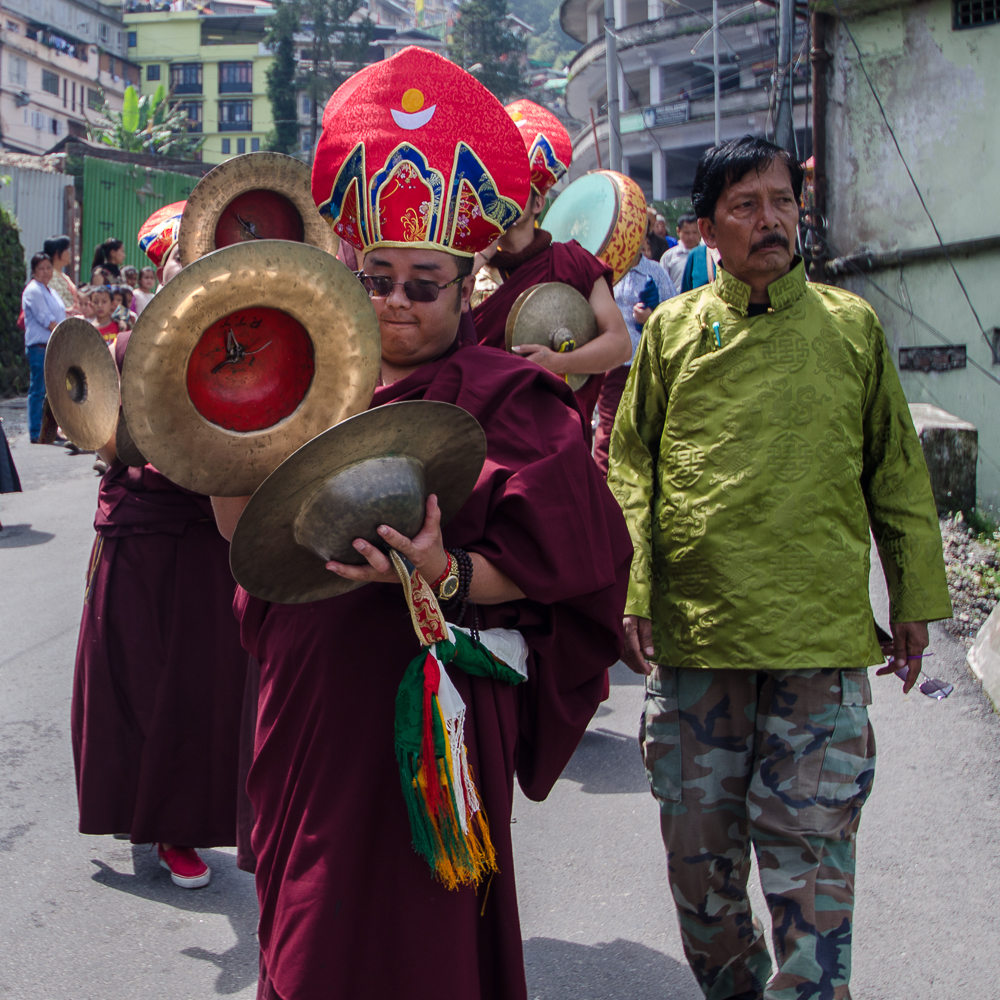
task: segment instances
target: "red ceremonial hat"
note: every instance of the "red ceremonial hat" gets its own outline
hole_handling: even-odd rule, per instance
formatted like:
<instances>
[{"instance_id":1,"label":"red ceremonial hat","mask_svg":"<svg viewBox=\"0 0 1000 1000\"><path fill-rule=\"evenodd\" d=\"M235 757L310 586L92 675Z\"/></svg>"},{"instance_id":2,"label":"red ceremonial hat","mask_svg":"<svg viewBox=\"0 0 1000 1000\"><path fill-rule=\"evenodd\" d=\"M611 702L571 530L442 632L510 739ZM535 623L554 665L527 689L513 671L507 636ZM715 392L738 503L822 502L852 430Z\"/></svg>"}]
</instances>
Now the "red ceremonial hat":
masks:
<instances>
[{"instance_id":1,"label":"red ceremonial hat","mask_svg":"<svg viewBox=\"0 0 1000 1000\"><path fill-rule=\"evenodd\" d=\"M528 154L531 173L531 183L542 196L567 172L572 156L572 141L565 127L551 112L527 99L521 99L506 106L506 110L519 130Z\"/></svg>"},{"instance_id":2,"label":"red ceremonial hat","mask_svg":"<svg viewBox=\"0 0 1000 1000\"><path fill-rule=\"evenodd\" d=\"M178 241L182 216L187 201L179 201L162 207L151 215L139 230L138 237L139 248L146 254L156 268L161 266L171 250Z\"/></svg>"},{"instance_id":3,"label":"red ceremonial hat","mask_svg":"<svg viewBox=\"0 0 1000 1000\"><path fill-rule=\"evenodd\" d=\"M390 59L370 65L351 77L332 95L323 115L323 132L317 146L312 173L312 197L337 234L355 248L366 251L376 246L421 246L468 257L497 239L520 217L529 197L529 166L519 132L500 102L474 77L438 54L409 46Z\"/></svg>"}]
</instances>

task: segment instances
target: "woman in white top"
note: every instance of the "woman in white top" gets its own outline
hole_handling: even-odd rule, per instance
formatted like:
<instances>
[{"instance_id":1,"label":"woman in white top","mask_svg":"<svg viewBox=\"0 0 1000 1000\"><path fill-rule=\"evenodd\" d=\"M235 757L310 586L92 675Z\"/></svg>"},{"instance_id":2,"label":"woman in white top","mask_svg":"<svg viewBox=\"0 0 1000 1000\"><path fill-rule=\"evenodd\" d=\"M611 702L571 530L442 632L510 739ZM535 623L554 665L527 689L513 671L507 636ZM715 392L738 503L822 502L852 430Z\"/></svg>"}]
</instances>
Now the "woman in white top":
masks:
<instances>
[{"instance_id":1,"label":"woman in white top","mask_svg":"<svg viewBox=\"0 0 1000 1000\"><path fill-rule=\"evenodd\" d=\"M22 294L22 308L24 313L26 354L29 362L30 378L28 399L29 437L32 443L37 443L41 427L45 393L44 374L44 355L50 334L60 322L66 318L66 309L61 299L48 288L53 274L52 260L45 253L36 253L31 259L31 278Z\"/></svg>"}]
</instances>

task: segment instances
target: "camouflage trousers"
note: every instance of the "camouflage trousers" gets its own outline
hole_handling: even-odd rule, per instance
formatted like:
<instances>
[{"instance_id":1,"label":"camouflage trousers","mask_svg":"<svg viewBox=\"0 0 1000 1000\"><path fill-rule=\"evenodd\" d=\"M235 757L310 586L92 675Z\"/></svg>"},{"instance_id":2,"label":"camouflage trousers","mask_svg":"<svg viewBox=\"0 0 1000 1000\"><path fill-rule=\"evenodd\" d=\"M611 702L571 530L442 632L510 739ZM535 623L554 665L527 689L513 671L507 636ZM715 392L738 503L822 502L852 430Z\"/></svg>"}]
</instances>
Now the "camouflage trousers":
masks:
<instances>
[{"instance_id":1,"label":"camouflage trousers","mask_svg":"<svg viewBox=\"0 0 1000 1000\"><path fill-rule=\"evenodd\" d=\"M875 742L868 716L871 692L866 670L748 671L657 667L649 678L639 736L648 778L661 808L661 828L686 957L707 1000L849 1000L856 835L862 806L869 795L874 775ZM747 893L751 843L756 853L761 883L773 925L772 941L778 966L774 974L761 925L753 915Z\"/></svg>"}]
</instances>

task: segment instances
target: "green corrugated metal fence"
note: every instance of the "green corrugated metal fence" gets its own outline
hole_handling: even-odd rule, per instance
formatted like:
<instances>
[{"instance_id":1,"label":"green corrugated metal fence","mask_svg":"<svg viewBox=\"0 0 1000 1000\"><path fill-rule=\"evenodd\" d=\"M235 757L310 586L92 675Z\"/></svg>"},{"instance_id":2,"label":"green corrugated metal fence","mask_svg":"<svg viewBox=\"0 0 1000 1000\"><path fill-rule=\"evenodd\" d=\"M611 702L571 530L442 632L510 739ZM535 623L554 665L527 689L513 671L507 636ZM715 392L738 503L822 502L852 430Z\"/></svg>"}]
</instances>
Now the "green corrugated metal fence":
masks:
<instances>
[{"instance_id":1,"label":"green corrugated metal fence","mask_svg":"<svg viewBox=\"0 0 1000 1000\"><path fill-rule=\"evenodd\" d=\"M115 237L123 241L126 252L126 262L140 268L150 263L137 247L137 235L140 227L153 212L166 204L186 199L199 179L190 175L91 157L84 157L81 281L89 280L89 270L95 247L107 239Z\"/></svg>"}]
</instances>

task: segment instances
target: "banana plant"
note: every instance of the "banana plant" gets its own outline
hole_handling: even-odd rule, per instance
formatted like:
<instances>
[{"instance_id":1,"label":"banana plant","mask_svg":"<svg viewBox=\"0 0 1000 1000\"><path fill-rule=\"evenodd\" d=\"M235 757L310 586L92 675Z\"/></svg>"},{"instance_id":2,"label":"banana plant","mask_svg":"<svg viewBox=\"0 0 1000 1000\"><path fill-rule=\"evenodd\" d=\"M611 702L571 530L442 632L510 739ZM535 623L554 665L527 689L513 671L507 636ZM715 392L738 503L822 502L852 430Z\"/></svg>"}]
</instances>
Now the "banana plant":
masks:
<instances>
[{"instance_id":1,"label":"banana plant","mask_svg":"<svg viewBox=\"0 0 1000 1000\"><path fill-rule=\"evenodd\" d=\"M178 105L171 103L164 87L161 83L152 95L139 96L131 84L125 89L122 111L113 110L105 103L99 113L104 121L88 121L88 137L92 140L123 150L173 156L191 159L204 142L204 137L196 137L188 132L188 119L184 110Z\"/></svg>"}]
</instances>

